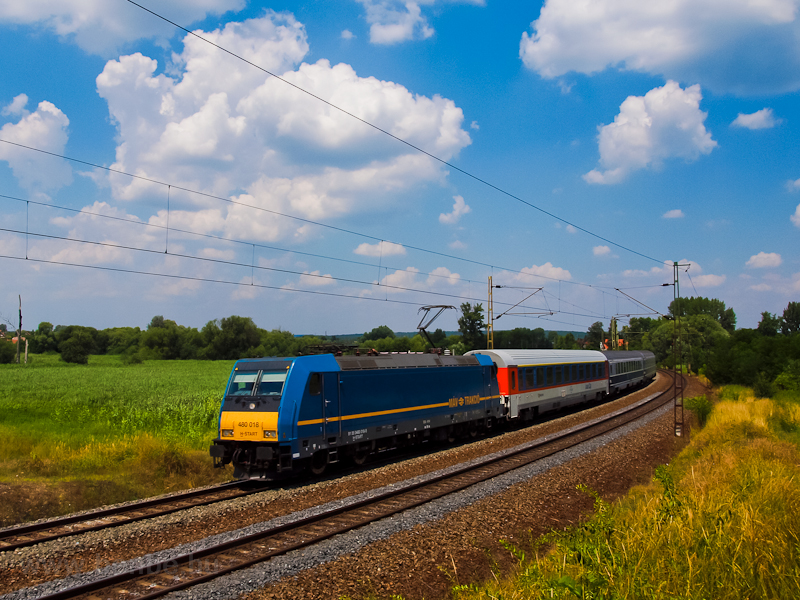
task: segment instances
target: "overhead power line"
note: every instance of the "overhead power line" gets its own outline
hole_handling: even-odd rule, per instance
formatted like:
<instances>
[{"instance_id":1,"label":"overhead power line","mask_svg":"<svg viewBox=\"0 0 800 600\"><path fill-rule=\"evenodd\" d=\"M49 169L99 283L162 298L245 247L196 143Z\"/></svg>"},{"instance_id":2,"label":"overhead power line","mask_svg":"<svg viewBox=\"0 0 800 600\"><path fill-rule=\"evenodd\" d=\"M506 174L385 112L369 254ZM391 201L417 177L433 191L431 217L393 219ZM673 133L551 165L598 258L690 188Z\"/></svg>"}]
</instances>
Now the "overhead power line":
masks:
<instances>
[{"instance_id":1,"label":"overhead power line","mask_svg":"<svg viewBox=\"0 0 800 600\"><path fill-rule=\"evenodd\" d=\"M352 235L385 243L395 244L408 249L484 267L506 271L510 273L567 284L599 289L618 289L614 287L562 279L482 262L437 251L384 239L371 235L284 213L185 187L101 165L66 155L56 153L0 138L0 142L80 164L160 185L165 187L251 209L295 220ZM2 197L22 202L44 206L57 206L51 204L22 199L6 195L0 195ZM108 218L112 217L89 211L62 207L66 210ZM217 237L222 240L252 245L253 242L229 238ZM183 230L183 232L201 236L209 235ZM148 224L146 225L166 229L166 226ZM113 217L118 220L125 220L120 217Z\"/></svg>"},{"instance_id":2,"label":"overhead power line","mask_svg":"<svg viewBox=\"0 0 800 600\"><path fill-rule=\"evenodd\" d=\"M249 65L342 113L405 145L466 176L498 192L550 217L565 224L573 227L591 236L631 253L660 264L664 262L620 244L573 223L513 194L498 186L459 167L360 117L282 77L228 49L184 27L162 15L132 0L126 0L131 4L168 23L190 35Z\"/></svg>"}]
</instances>

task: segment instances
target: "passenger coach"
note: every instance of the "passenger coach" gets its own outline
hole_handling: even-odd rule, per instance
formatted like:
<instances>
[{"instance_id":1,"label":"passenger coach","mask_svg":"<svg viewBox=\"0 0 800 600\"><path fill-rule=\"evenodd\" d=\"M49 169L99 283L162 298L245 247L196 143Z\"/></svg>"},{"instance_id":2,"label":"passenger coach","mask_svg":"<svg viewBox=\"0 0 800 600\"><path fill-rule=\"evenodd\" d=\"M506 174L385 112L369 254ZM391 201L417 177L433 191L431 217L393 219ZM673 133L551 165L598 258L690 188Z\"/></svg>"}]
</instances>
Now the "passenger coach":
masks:
<instances>
[{"instance_id":1,"label":"passenger coach","mask_svg":"<svg viewBox=\"0 0 800 600\"><path fill-rule=\"evenodd\" d=\"M616 394L632 387L648 384L655 376L657 368L655 355L648 351L603 351L602 354L607 358L609 365L610 392Z\"/></svg>"},{"instance_id":2,"label":"passenger coach","mask_svg":"<svg viewBox=\"0 0 800 600\"><path fill-rule=\"evenodd\" d=\"M600 400L609 393L607 359L601 352L588 350L515 350L475 350L466 354L487 357L496 365L499 390L508 418L532 418L541 413L592 400Z\"/></svg>"}]
</instances>

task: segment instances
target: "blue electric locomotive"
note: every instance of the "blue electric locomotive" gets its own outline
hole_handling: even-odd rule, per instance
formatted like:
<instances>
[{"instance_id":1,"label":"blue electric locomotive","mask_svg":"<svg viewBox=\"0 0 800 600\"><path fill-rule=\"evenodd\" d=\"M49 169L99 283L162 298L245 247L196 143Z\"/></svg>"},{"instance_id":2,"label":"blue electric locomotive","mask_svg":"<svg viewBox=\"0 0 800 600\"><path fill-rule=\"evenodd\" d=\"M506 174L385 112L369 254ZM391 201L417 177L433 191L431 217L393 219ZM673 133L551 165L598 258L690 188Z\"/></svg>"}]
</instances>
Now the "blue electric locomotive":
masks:
<instances>
[{"instance_id":1,"label":"blue electric locomotive","mask_svg":"<svg viewBox=\"0 0 800 600\"><path fill-rule=\"evenodd\" d=\"M235 477L272 477L306 468L319 475L329 463L348 457L360 465L376 449L399 446L426 439L447 439L463 433L476 433L504 415L492 359L486 356L389 355L361 357L353 356L335 357L329 354L288 358L243 359L236 362L223 399L219 422L219 436L209 450L216 466L233 463Z\"/></svg>"}]
</instances>

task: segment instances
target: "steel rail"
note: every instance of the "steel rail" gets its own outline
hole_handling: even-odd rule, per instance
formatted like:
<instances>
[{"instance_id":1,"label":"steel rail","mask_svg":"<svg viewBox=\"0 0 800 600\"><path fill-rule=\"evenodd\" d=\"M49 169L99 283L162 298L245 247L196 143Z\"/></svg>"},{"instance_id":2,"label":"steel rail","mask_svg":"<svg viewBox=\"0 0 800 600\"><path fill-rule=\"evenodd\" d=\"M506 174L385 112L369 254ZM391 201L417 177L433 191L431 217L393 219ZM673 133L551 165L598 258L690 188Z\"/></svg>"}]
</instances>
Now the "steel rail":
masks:
<instances>
[{"instance_id":1,"label":"steel rail","mask_svg":"<svg viewBox=\"0 0 800 600\"><path fill-rule=\"evenodd\" d=\"M0 552L9 551L43 542L107 528L168 514L195 507L244 496L263 490L242 490L242 481L234 481L209 488L186 492L167 497L145 500L111 508L105 508L67 517L0 530Z\"/></svg>"},{"instance_id":2,"label":"steel rail","mask_svg":"<svg viewBox=\"0 0 800 600\"><path fill-rule=\"evenodd\" d=\"M671 400L672 387L629 406L559 433L520 446L509 452L495 454L477 463L469 464L422 482L418 482L312 516L164 561L152 563L114 576L42 596L39 600L64 600L88 595L93 600L149 600L211 580L297 549L303 548L386 517L421 505L537 461L626 425L659 408Z\"/></svg>"}]
</instances>

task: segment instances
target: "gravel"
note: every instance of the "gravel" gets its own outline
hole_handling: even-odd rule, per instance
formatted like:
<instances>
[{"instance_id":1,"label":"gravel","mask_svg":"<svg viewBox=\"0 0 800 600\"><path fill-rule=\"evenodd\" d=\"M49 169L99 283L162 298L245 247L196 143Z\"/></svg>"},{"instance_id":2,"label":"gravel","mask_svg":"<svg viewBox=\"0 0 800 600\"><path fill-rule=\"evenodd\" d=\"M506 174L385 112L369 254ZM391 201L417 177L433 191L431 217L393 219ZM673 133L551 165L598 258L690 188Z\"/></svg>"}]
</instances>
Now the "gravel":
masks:
<instances>
[{"instance_id":1,"label":"gravel","mask_svg":"<svg viewBox=\"0 0 800 600\"><path fill-rule=\"evenodd\" d=\"M536 463L426 505L326 541L311 548L297 551L189 590L170 595L175 600L186 598L232 598L259 590L266 585L333 561L347 555L354 555L367 546L401 532L407 532L423 524L439 520L460 509L473 506L510 488L595 451L626 436L672 410L669 405L623 429L589 441ZM14 591L1 597L11 600L31 599L138 567L192 553L215 544L318 513L333 507L349 504L403 484L396 482L389 485L238 529L159 551L133 560L124 561L89 572L77 573L60 580L43 583L31 588ZM93 559L103 565L102 552L81 561L80 557L62 558L67 548L54 546L48 549L41 547L37 553L19 552L10 557L2 556L4 567L13 567L23 572L35 568L35 561L67 560L63 566L66 571L88 571ZM220 519L220 510L236 515L296 494L294 489L273 490L237 501L235 507L216 507L216 517ZM149 526L163 528L171 523L178 524L204 517L208 507L199 508L158 519L158 523ZM80 541L63 541L58 543L76 546L101 547L109 544L109 531L83 535ZM139 537L148 535L145 528L133 525L120 528L119 536L131 535L124 528L131 527ZM454 465L428 474L411 478L412 483L458 468ZM317 485L322 488L329 487L323 483Z\"/></svg>"}]
</instances>

